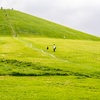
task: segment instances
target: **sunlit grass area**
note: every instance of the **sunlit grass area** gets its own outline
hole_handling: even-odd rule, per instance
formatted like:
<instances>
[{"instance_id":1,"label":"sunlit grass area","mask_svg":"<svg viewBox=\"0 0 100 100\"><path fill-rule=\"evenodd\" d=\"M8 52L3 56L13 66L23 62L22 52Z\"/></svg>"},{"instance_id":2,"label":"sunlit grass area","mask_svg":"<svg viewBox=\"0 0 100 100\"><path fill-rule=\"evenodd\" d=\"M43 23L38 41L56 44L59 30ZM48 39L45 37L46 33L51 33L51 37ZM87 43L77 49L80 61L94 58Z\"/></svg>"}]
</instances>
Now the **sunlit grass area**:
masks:
<instances>
[{"instance_id":1,"label":"sunlit grass area","mask_svg":"<svg viewBox=\"0 0 100 100\"><path fill-rule=\"evenodd\" d=\"M39 77L35 76L22 77L8 76L0 76L0 100L13 100L17 99L18 100L99 100L100 98L100 83L99 85L100 81L99 79L95 79L82 77L76 76L78 77L72 76L37 76Z\"/></svg>"},{"instance_id":2,"label":"sunlit grass area","mask_svg":"<svg viewBox=\"0 0 100 100\"><path fill-rule=\"evenodd\" d=\"M2 38L2 37L0 38L1 42L1 46L0 44L1 49L0 54L1 54L0 59L1 57L1 65L5 66L6 67L1 67L1 75L7 74L31 75L75 75L91 77L100 77L99 73L100 71L100 49L99 44L100 46L100 42L93 41L79 40L56 39L46 38L25 38L27 37L15 38L8 37ZM53 44L56 44L56 52L53 52ZM48 45L49 49L47 51L47 47ZM6 71L3 73L2 69Z\"/></svg>"}]
</instances>

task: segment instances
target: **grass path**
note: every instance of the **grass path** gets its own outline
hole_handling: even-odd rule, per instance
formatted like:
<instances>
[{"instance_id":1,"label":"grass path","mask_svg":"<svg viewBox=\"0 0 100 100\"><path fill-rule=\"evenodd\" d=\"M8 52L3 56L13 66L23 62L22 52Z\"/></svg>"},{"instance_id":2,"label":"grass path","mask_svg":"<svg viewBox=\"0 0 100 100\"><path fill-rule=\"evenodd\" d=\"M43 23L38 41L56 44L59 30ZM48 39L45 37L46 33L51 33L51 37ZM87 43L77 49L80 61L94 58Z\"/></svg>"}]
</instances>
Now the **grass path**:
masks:
<instances>
[{"instance_id":1,"label":"grass path","mask_svg":"<svg viewBox=\"0 0 100 100\"><path fill-rule=\"evenodd\" d=\"M5 9L4 10L6 16L7 14L6 18L7 17L8 24L11 29L12 33L11 34L12 36L16 36L14 35L16 34L12 26L11 25L10 20L9 22L9 17Z\"/></svg>"},{"instance_id":2,"label":"grass path","mask_svg":"<svg viewBox=\"0 0 100 100\"><path fill-rule=\"evenodd\" d=\"M41 49L34 47L33 44L27 41L25 41L17 37L15 37L15 39L21 42L22 42L28 47L38 51L39 52L46 54L47 56L51 56L53 58L57 60L59 60L63 62L67 62L72 63L67 60L65 60L55 57L53 54L49 53L46 52Z\"/></svg>"}]
</instances>

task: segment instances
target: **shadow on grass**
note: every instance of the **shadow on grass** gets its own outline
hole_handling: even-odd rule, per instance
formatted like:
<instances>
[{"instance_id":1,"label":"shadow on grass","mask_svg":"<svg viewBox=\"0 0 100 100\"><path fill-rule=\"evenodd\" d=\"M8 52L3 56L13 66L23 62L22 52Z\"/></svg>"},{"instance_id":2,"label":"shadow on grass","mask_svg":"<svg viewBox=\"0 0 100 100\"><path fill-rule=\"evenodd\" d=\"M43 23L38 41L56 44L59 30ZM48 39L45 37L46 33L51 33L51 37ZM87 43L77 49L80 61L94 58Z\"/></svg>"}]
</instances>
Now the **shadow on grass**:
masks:
<instances>
[{"instance_id":1,"label":"shadow on grass","mask_svg":"<svg viewBox=\"0 0 100 100\"><path fill-rule=\"evenodd\" d=\"M62 73L64 74L58 73L60 72L56 73L57 72L53 73L47 72L41 73L35 74L37 73L29 74L22 73L16 72L14 72L10 75L13 76L53 76L57 75L58 76L70 76L66 73Z\"/></svg>"},{"instance_id":2,"label":"shadow on grass","mask_svg":"<svg viewBox=\"0 0 100 100\"><path fill-rule=\"evenodd\" d=\"M13 65L14 66L22 68L28 68L28 67L36 70L47 71L52 71L50 70L57 71L64 71L62 69L56 68L50 68L52 67L38 65L36 62L36 64L31 62L21 61L15 60L11 59L13 60L0 59L0 63L4 63L3 64L12 66L13 69Z\"/></svg>"},{"instance_id":3,"label":"shadow on grass","mask_svg":"<svg viewBox=\"0 0 100 100\"><path fill-rule=\"evenodd\" d=\"M97 77L99 78L100 76L99 74L99 77L97 73L97 75L95 75L95 72L93 76L91 73L89 74L77 72L63 70L58 68L54 68L46 66L41 66L41 65L30 62L21 61L15 60L0 59L0 74L1 76L5 75L18 76L55 76L53 75L62 76L69 76L71 75L76 76L80 76L79 79L82 75L83 78L83 76L89 78L93 77Z\"/></svg>"}]
</instances>

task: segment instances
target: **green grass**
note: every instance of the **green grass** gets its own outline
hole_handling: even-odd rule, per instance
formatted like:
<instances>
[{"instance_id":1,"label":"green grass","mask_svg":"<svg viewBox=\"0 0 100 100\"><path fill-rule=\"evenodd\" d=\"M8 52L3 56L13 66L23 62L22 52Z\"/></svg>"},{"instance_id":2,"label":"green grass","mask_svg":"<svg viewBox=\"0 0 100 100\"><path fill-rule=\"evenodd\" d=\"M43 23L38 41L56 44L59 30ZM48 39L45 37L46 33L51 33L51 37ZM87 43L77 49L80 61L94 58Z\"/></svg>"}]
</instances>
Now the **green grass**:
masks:
<instances>
[{"instance_id":1,"label":"green grass","mask_svg":"<svg viewBox=\"0 0 100 100\"><path fill-rule=\"evenodd\" d=\"M66 76L46 76L36 77L31 76L25 77L5 76L1 76L0 79L0 100L99 100L100 98L100 83L99 85L100 81L99 79L94 79L82 77Z\"/></svg>"},{"instance_id":2,"label":"green grass","mask_svg":"<svg viewBox=\"0 0 100 100\"><path fill-rule=\"evenodd\" d=\"M100 38L95 36L94 36L65 27L36 17L18 11L12 10L0 10L0 18L1 16L0 23L0 76L0 100L99 100L100 98L100 43ZM53 52L53 44L56 44L56 52ZM18 37L13 37L16 33ZM49 50L46 50L47 46L49 46ZM63 36L67 37L65 38L67 39L63 39ZM7 12L7 18L5 15Z\"/></svg>"},{"instance_id":3,"label":"green grass","mask_svg":"<svg viewBox=\"0 0 100 100\"><path fill-rule=\"evenodd\" d=\"M99 75L100 69L100 47L99 48L100 42L95 41L77 40L70 40L60 39L42 38L27 38L21 37L20 39L16 38L7 37L3 38L1 36L0 40L2 40L1 47L1 54L0 58L1 66L1 75L8 75L6 74L13 75L40 75L38 76L45 75L75 75L91 77L95 77L100 78L100 73ZM53 47L53 43L55 43L57 48L55 53L54 51L53 53L52 45ZM49 50L46 50L46 46L49 46Z\"/></svg>"}]
</instances>

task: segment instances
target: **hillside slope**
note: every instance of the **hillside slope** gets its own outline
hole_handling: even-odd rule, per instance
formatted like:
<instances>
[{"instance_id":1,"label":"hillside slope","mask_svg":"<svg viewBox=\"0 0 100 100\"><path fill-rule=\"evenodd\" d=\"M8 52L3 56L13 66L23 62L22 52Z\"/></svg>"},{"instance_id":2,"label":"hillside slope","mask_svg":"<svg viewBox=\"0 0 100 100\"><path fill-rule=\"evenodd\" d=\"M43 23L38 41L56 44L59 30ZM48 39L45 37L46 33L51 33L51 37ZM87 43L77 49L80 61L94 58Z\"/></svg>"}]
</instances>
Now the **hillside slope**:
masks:
<instances>
[{"instance_id":1,"label":"hillside slope","mask_svg":"<svg viewBox=\"0 0 100 100\"><path fill-rule=\"evenodd\" d=\"M63 38L65 35L66 39L75 39L90 40L94 40L99 41L100 39L100 38L95 36L84 33L70 28L54 23L40 18L30 15L17 11L13 10L5 10L7 14L7 17L10 23L10 24L14 31L14 33L19 35L20 36L25 36L23 37L27 36L42 37L58 38ZM1 13L2 11L2 16L1 14L2 18L6 19L5 18L6 17L5 15L3 11L4 10L0 10ZM8 25L7 20L6 21L7 24L3 27L6 27ZM2 19L1 24L5 22Z\"/></svg>"}]
</instances>

